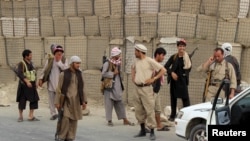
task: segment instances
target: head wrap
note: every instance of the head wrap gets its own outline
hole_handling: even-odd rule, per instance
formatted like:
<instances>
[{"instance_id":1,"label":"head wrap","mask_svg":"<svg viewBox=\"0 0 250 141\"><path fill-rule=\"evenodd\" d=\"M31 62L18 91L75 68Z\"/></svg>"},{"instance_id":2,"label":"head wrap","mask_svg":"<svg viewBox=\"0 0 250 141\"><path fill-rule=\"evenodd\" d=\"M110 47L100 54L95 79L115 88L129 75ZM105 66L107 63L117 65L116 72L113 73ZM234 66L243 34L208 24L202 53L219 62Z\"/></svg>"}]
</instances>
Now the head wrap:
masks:
<instances>
[{"instance_id":1,"label":"head wrap","mask_svg":"<svg viewBox=\"0 0 250 141\"><path fill-rule=\"evenodd\" d=\"M72 56L70 59L69 64L71 64L75 62L76 63L80 63L81 61L81 59L77 56Z\"/></svg>"},{"instance_id":2,"label":"head wrap","mask_svg":"<svg viewBox=\"0 0 250 141\"><path fill-rule=\"evenodd\" d=\"M229 56L227 55L231 55L232 51L232 45L229 43L223 43L221 47L223 49L224 53L224 57Z\"/></svg>"},{"instance_id":3,"label":"head wrap","mask_svg":"<svg viewBox=\"0 0 250 141\"><path fill-rule=\"evenodd\" d=\"M114 47L111 51L111 57L117 56L117 55L121 54L121 50L117 47Z\"/></svg>"}]
</instances>

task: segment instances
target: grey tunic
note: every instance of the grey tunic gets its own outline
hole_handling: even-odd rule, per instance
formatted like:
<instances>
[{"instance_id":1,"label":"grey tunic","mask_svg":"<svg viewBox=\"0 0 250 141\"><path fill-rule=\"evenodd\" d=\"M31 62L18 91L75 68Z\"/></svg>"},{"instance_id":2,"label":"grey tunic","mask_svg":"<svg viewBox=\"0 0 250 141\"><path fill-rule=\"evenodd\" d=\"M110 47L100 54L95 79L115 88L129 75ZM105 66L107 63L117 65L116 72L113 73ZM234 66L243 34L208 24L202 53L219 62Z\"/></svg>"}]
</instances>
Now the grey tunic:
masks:
<instances>
[{"instance_id":1,"label":"grey tunic","mask_svg":"<svg viewBox=\"0 0 250 141\"><path fill-rule=\"evenodd\" d=\"M118 119L122 119L126 118L126 114L124 105L122 99L122 94L123 92L121 83L121 79L119 75L115 75L115 77L113 72L108 70L110 61L108 61L103 64L102 75L105 78L114 78L113 88L111 89L104 89L104 99L106 116L106 120L110 121L111 119L112 121L112 112L114 107L116 114L118 118ZM119 70L120 72L120 69Z\"/></svg>"},{"instance_id":2,"label":"grey tunic","mask_svg":"<svg viewBox=\"0 0 250 141\"><path fill-rule=\"evenodd\" d=\"M104 90L104 96L105 94L108 95L106 94L110 95L110 98L115 101L121 101L122 99L122 93L123 93L121 85L121 80L119 76L120 75L115 75L114 81L113 85L114 83L113 89L109 90ZM110 71L108 71L109 63L108 61L103 64L102 76L105 78L113 78L114 76L114 72Z\"/></svg>"}]
</instances>

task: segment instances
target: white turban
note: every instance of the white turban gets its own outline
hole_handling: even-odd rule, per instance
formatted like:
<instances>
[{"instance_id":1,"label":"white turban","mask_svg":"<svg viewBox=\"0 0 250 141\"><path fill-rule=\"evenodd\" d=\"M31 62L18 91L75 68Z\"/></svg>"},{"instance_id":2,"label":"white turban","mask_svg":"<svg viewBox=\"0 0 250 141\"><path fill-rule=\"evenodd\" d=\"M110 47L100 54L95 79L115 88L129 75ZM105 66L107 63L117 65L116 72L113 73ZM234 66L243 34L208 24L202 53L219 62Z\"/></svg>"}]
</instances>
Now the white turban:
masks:
<instances>
[{"instance_id":1,"label":"white turban","mask_svg":"<svg viewBox=\"0 0 250 141\"><path fill-rule=\"evenodd\" d=\"M72 56L70 59L69 65L70 64L75 63L73 62L80 63L81 61L81 59L77 56Z\"/></svg>"}]
</instances>

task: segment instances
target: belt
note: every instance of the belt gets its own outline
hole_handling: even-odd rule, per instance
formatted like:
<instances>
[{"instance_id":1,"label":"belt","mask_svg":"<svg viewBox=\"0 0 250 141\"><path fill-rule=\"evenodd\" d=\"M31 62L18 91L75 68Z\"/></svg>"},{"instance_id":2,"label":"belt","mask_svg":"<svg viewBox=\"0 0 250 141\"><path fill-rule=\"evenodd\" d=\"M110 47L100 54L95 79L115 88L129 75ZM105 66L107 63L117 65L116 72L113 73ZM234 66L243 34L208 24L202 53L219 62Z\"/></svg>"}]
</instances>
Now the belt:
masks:
<instances>
[{"instance_id":1,"label":"belt","mask_svg":"<svg viewBox=\"0 0 250 141\"><path fill-rule=\"evenodd\" d=\"M139 87L143 87L150 86L152 84L134 84Z\"/></svg>"},{"instance_id":2,"label":"belt","mask_svg":"<svg viewBox=\"0 0 250 141\"><path fill-rule=\"evenodd\" d=\"M211 86L214 86L219 87L220 85L220 83L210 83Z\"/></svg>"}]
</instances>

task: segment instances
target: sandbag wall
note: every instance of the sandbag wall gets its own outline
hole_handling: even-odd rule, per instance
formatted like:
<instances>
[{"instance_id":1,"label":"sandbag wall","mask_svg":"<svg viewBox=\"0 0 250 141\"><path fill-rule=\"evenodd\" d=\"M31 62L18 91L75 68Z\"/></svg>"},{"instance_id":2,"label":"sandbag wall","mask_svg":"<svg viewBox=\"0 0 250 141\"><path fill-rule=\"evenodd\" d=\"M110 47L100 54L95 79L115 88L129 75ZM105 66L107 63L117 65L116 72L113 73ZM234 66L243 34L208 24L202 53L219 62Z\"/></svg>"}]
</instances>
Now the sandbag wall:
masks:
<instances>
[{"instance_id":1,"label":"sandbag wall","mask_svg":"<svg viewBox=\"0 0 250 141\"><path fill-rule=\"evenodd\" d=\"M123 76L125 86L124 98L131 106L133 102L134 86L131 82L130 70L134 57L134 50L133 45L136 43L142 43L148 47L148 56L153 56L154 50L158 47L162 47L166 49L168 53L163 63L176 51L176 40L179 38L186 38L188 44L187 51L190 52L197 47L198 49L192 58L193 65L190 77L190 95L192 104L201 102L201 97L204 85L204 74L197 75L196 67L206 60L212 53L213 49L219 46L224 42L231 42L234 46L233 53L237 58L241 64L242 78L249 84L249 69L247 61L248 51L250 44L250 27L249 0L1 0L0 5L1 9L0 14L1 18L0 27L1 27L0 34L0 69L8 68L8 66L17 63L21 58L21 51L26 48L33 50L33 61L37 67L42 67L47 56L50 52L49 47L53 42L62 45L65 50L65 54L67 58L73 55L77 55L81 57L83 61L82 66L87 87L86 91L88 95L103 98L99 90L100 84L100 74L98 72L102 63L102 55L108 55L112 47L119 46L123 52ZM169 105L169 86L166 82L161 90L162 102L162 106ZM3 79L2 73L0 73L1 81L6 81L9 79Z\"/></svg>"}]
</instances>

